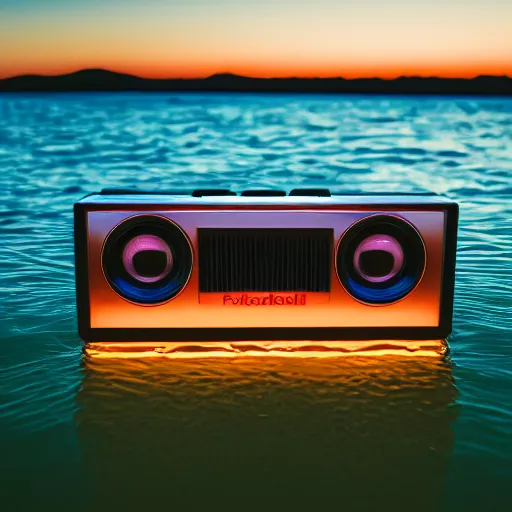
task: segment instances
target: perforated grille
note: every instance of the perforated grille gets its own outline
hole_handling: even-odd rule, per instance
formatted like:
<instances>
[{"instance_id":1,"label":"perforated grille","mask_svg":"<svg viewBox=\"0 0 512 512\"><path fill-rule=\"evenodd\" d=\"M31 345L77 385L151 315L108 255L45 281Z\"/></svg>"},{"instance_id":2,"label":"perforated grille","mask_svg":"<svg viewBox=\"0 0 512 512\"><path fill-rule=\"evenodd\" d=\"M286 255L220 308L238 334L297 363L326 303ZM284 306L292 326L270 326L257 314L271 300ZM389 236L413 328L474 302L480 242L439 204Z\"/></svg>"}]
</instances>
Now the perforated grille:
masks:
<instances>
[{"instance_id":1,"label":"perforated grille","mask_svg":"<svg viewBox=\"0 0 512 512\"><path fill-rule=\"evenodd\" d=\"M201 292L329 292L332 263L333 231L329 229L199 229L199 283Z\"/></svg>"}]
</instances>

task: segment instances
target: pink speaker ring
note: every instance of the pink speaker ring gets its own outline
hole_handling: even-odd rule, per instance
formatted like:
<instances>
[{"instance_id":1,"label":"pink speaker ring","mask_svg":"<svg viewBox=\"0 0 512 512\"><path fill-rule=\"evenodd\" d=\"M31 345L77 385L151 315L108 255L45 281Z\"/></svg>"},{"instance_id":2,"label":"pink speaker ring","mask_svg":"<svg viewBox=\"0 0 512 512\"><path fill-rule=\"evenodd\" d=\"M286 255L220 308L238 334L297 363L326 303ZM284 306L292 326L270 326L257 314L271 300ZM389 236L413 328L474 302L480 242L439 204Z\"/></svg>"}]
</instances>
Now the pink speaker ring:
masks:
<instances>
[{"instance_id":1,"label":"pink speaker ring","mask_svg":"<svg viewBox=\"0 0 512 512\"><path fill-rule=\"evenodd\" d=\"M403 267L404 263L404 253L401 245L396 239L391 236L383 234L376 234L370 236L365 239L357 246L353 259L354 268L362 278L371 283L380 283L388 281L397 275Z\"/></svg>"},{"instance_id":2,"label":"pink speaker ring","mask_svg":"<svg viewBox=\"0 0 512 512\"><path fill-rule=\"evenodd\" d=\"M170 249L166 242L157 236L153 235L139 235L130 240L125 246L122 257L124 267L131 276L138 281L145 283L154 283L159 281L166 277L171 271L173 263L173 257ZM149 254L149 257L142 261L143 271L137 261Z\"/></svg>"}]
</instances>

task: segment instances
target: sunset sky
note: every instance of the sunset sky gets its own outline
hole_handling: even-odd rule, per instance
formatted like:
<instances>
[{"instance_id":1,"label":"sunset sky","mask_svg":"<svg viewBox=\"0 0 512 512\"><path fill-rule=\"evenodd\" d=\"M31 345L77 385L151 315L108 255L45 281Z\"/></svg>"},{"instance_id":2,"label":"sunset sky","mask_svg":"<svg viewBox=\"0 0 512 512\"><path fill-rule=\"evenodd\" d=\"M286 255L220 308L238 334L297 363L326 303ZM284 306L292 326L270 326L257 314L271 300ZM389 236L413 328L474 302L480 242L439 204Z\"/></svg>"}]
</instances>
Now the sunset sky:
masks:
<instances>
[{"instance_id":1,"label":"sunset sky","mask_svg":"<svg viewBox=\"0 0 512 512\"><path fill-rule=\"evenodd\" d=\"M85 68L102 68L149 77L202 77L221 72L267 77L306 76L381 77L390 78L401 75L474 76L479 74L512 75L512 0L287 0L0 0L0 78L21 74L59 74Z\"/></svg>"}]
</instances>

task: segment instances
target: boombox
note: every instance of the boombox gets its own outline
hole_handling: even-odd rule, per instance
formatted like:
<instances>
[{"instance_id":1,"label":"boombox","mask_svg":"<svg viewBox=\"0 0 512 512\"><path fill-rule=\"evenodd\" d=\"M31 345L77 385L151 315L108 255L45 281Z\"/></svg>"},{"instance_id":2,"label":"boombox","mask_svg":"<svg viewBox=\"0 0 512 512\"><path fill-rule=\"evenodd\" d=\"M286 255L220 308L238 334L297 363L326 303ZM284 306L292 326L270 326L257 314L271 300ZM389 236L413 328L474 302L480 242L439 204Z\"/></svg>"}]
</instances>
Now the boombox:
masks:
<instances>
[{"instance_id":1,"label":"boombox","mask_svg":"<svg viewBox=\"0 0 512 512\"><path fill-rule=\"evenodd\" d=\"M86 197L75 204L75 255L79 336L87 342L112 341L186 341L440 339L451 333L458 215L458 204L432 194L335 194L323 189L300 189L291 191L251 190L236 194L228 190L204 190L157 193L124 190L106 190Z\"/></svg>"}]
</instances>

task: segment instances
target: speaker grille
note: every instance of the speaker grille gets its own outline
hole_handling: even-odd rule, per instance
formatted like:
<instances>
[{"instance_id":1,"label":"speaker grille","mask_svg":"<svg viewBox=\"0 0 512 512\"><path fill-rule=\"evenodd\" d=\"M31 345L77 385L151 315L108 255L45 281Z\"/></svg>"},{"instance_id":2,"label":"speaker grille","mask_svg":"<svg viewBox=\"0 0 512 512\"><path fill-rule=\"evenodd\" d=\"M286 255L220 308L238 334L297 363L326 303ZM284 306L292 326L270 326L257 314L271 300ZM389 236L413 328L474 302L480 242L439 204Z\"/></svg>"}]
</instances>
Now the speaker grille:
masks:
<instances>
[{"instance_id":1,"label":"speaker grille","mask_svg":"<svg viewBox=\"0 0 512 512\"><path fill-rule=\"evenodd\" d=\"M199 259L199 292L330 292L332 260L333 233L332 229L198 229Z\"/></svg>"}]
</instances>

